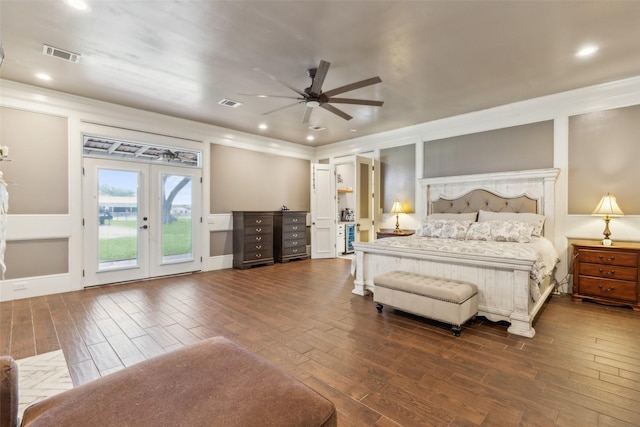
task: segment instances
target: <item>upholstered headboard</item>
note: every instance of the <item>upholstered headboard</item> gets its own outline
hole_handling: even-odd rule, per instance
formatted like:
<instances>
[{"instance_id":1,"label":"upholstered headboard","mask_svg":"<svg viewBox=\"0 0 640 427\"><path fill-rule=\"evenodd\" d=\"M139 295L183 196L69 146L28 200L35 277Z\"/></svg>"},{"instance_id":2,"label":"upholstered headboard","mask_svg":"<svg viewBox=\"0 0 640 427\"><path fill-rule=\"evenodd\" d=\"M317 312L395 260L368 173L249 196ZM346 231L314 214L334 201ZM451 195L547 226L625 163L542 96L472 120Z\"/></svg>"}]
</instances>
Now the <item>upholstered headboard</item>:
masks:
<instances>
[{"instance_id":1,"label":"upholstered headboard","mask_svg":"<svg viewBox=\"0 0 640 427\"><path fill-rule=\"evenodd\" d=\"M544 231L545 237L553 240L555 208L555 182L560 169L538 169L533 170L432 178L426 178L418 181L421 189L420 212L420 220L423 224L430 213L443 212L459 213L466 212L476 212L481 209L498 212L525 212L542 214L546 218Z\"/></svg>"},{"instance_id":2,"label":"upholstered headboard","mask_svg":"<svg viewBox=\"0 0 640 427\"><path fill-rule=\"evenodd\" d=\"M537 201L526 196L522 196L511 198L505 198L497 195L485 190L477 189L465 194L458 198L449 200L450 199L441 198L431 203L431 208L429 213L456 213L477 212L481 210L499 212L537 213Z\"/></svg>"}]
</instances>

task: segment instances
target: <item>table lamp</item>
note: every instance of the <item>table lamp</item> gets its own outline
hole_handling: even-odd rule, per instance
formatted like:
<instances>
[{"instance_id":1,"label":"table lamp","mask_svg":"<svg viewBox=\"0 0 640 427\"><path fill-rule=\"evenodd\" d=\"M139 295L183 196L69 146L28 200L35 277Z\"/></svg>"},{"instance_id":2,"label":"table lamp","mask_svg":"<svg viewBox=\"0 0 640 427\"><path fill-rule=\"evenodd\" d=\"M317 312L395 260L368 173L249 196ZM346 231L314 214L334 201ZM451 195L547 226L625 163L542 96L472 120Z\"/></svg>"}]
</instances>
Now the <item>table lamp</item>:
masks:
<instances>
[{"instance_id":1,"label":"table lamp","mask_svg":"<svg viewBox=\"0 0 640 427\"><path fill-rule=\"evenodd\" d=\"M399 227L399 213L404 213L403 207L401 202L397 199L393 204L390 212L396 214L396 223L394 233L400 233L401 231Z\"/></svg>"},{"instance_id":2,"label":"table lamp","mask_svg":"<svg viewBox=\"0 0 640 427\"><path fill-rule=\"evenodd\" d=\"M603 216L605 223L605 228L603 234L605 237L602 241L603 246L611 246L612 242L609 237L611 234L609 227L609 222L611 217L618 216L623 216L623 213L617 204L616 197L608 193L603 196L591 215L598 216Z\"/></svg>"}]
</instances>

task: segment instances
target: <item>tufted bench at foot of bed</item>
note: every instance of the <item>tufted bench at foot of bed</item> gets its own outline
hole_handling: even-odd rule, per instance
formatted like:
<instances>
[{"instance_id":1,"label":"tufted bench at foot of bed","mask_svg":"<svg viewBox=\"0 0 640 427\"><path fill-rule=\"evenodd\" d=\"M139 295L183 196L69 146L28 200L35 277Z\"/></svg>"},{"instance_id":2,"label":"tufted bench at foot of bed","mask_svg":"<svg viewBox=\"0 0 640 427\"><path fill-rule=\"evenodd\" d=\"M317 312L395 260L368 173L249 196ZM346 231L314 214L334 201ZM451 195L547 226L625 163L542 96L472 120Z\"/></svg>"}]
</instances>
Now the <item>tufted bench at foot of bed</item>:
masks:
<instances>
[{"instance_id":1,"label":"tufted bench at foot of bed","mask_svg":"<svg viewBox=\"0 0 640 427\"><path fill-rule=\"evenodd\" d=\"M412 273L399 271L393 271L374 277L374 300L377 310L381 312L384 305L403 311L452 325L451 329L455 336L460 336L461 326L478 313L478 289L475 284Z\"/></svg>"}]
</instances>

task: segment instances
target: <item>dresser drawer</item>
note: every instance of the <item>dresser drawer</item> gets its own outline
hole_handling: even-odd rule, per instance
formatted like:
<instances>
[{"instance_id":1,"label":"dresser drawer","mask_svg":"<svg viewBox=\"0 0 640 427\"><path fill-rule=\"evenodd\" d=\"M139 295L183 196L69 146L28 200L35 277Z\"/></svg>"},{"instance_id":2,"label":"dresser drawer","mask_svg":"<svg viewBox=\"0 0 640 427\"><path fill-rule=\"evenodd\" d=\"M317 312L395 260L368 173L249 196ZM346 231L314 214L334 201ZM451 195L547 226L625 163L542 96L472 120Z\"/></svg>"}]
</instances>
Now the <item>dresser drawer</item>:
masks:
<instances>
[{"instance_id":1,"label":"dresser drawer","mask_svg":"<svg viewBox=\"0 0 640 427\"><path fill-rule=\"evenodd\" d=\"M283 218L283 224L284 226L289 225L301 225L306 228L306 214L302 215L285 215Z\"/></svg>"},{"instance_id":2,"label":"dresser drawer","mask_svg":"<svg viewBox=\"0 0 640 427\"><path fill-rule=\"evenodd\" d=\"M637 283L624 281L602 279L580 275L579 280L579 290L581 295L590 296L595 296L623 301L636 302L637 300Z\"/></svg>"},{"instance_id":3,"label":"dresser drawer","mask_svg":"<svg viewBox=\"0 0 640 427\"><path fill-rule=\"evenodd\" d=\"M263 215L265 216L245 216L244 223L245 227L258 226L267 226L272 227L273 223L273 216Z\"/></svg>"},{"instance_id":4,"label":"dresser drawer","mask_svg":"<svg viewBox=\"0 0 640 427\"><path fill-rule=\"evenodd\" d=\"M579 255L581 263L592 263L616 265L622 266L637 267L638 265L638 253L618 252L614 250L603 251L597 250L580 250Z\"/></svg>"},{"instance_id":5,"label":"dresser drawer","mask_svg":"<svg viewBox=\"0 0 640 427\"><path fill-rule=\"evenodd\" d=\"M304 231L296 231L288 232L284 233L284 239L287 240L305 240L306 242L306 230Z\"/></svg>"},{"instance_id":6,"label":"dresser drawer","mask_svg":"<svg viewBox=\"0 0 640 427\"><path fill-rule=\"evenodd\" d=\"M271 225L260 225L258 226L249 226L245 227L244 232L245 235L272 235L273 231L273 229Z\"/></svg>"},{"instance_id":7,"label":"dresser drawer","mask_svg":"<svg viewBox=\"0 0 640 427\"><path fill-rule=\"evenodd\" d=\"M631 281L637 281L638 277L638 270L637 268L614 265L595 264L587 263L580 263L580 275L600 277L607 279L613 279Z\"/></svg>"},{"instance_id":8,"label":"dresser drawer","mask_svg":"<svg viewBox=\"0 0 640 427\"><path fill-rule=\"evenodd\" d=\"M304 246L291 247L287 248L286 246L283 251L283 256L290 256L301 255L306 256L306 245L302 245Z\"/></svg>"},{"instance_id":9,"label":"dresser drawer","mask_svg":"<svg viewBox=\"0 0 640 427\"><path fill-rule=\"evenodd\" d=\"M273 258L273 250L271 246L267 248L253 251L251 248L247 248L244 257L244 262L249 262L253 260L258 260L269 259Z\"/></svg>"},{"instance_id":10,"label":"dresser drawer","mask_svg":"<svg viewBox=\"0 0 640 427\"><path fill-rule=\"evenodd\" d=\"M256 243L260 243L264 245L269 245L271 246L273 241L273 237L271 233L267 234L248 234L244 236L245 246L250 246Z\"/></svg>"},{"instance_id":11,"label":"dresser drawer","mask_svg":"<svg viewBox=\"0 0 640 427\"><path fill-rule=\"evenodd\" d=\"M285 233L295 231L301 232L302 231L306 231L306 226L303 222L303 224L287 224L283 225L283 232Z\"/></svg>"},{"instance_id":12,"label":"dresser drawer","mask_svg":"<svg viewBox=\"0 0 640 427\"><path fill-rule=\"evenodd\" d=\"M283 248L287 248L298 247L306 246L306 239L299 239L295 240L285 240L283 243Z\"/></svg>"}]
</instances>

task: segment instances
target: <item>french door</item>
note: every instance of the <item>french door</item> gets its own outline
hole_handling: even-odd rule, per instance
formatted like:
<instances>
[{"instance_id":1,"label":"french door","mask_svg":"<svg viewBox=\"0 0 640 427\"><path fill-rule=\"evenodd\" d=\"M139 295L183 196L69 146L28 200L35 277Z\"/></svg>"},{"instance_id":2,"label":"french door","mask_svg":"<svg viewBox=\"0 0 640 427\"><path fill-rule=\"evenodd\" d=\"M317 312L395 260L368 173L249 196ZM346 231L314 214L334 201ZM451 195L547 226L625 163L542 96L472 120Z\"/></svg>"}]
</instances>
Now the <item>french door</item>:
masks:
<instances>
[{"instance_id":1,"label":"french door","mask_svg":"<svg viewBox=\"0 0 640 427\"><path fill-rule=\"evenodd\" d=\"M180 167L163 164L140 163L85 157L83 185L84 262L84 287L89 286L135 280L201 270L201 261L198 238L201 219L201 170L197 168Z\"/></svg>"}]
</instances>

